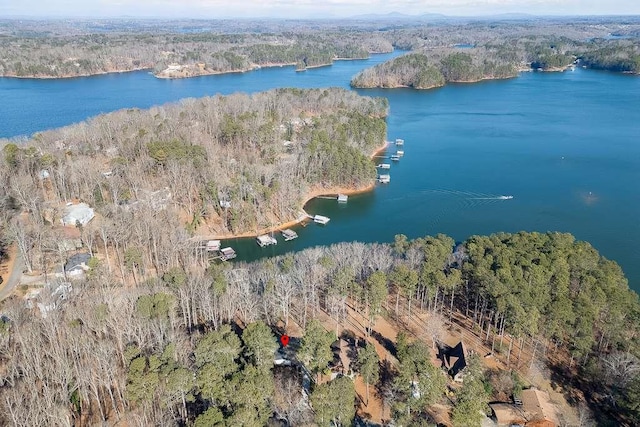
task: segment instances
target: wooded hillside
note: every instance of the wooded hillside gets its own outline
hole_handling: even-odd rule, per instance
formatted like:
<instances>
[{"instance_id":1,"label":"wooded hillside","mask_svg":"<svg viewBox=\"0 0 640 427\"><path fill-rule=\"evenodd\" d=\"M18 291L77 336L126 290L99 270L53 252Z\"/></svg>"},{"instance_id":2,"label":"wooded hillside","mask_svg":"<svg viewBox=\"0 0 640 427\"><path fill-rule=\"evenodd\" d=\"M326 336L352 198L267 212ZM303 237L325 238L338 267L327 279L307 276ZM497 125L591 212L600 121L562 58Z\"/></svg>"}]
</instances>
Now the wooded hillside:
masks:
<instances>
[{"instance_id":1,"label":"wooded hillside","mask_svg":"<svg viewBox=\"0 0 640 427\"><path fill-rule=\"evenodd\" d=\"M391 44L381 37L372 34L354 33L287 32L278 34L217 34L209 33L187 34L113 34L107 33L49 37L0 36L0 48L4 54L0 58L0 75L4 76L49 78L78 76L143 69L152 69L156 75L167 77L180 77L236 71L246 71L262 66L297 64L299 69L322 65L329 65L337 58L349 59L367 58L371 52L389 52L393 50ZM163 72L173 63L186 68L189 74Z\"/></svg>"},{"instance_id":2,"label":"wooded hillside","mask_svg":"<svg viewBox=\"0 0 640 427\"><path fill-rule=\"evenodd\" d=\"M640 43L637 39L629 40L613 40L597 39L586 41L554 36L525 36L509 35L502 38L496 37L479 44L462 48L450 47L422 47L409 54L396 58L362 71L351 80L352 87L365 88L381 87L385 88L402 87L411 87L417 89L426 89L443 86L447 82L471 82L489 79L497 79L515 77L519 71L533 70L552 71L561 71L574 64L596 69L639 74L640 70Z\"/></svg>"},{"instance_id":3,"label":"wooded hillside","mask_svg":"<svg viewBox=\"0 0 640 427\"><path fill-rule=\"evenodd\" d=\"M17 145L6 140L3 150L5 166L0 173L4 189L6 206L14 205L29 212L34 224L42 224L47 210L74 199L80 199L95 207L104 217L129 216L133 222L149 220L133 212L143 209L168 212L181 227L192 232L203 224L205 234L219 234L253 232L298 218L306 193L311 189L342 187L357 189L373 184L376 175L375 168L369 157L386 139L387 100L361 97L352 92L338 89L318 90L281 89L253 95L239 94L198 99L187 99L175 104L144 110L124 110L93 118L83 123L34 135L33 139ZM46 219L56 224L60 214L58 209Z\"/></svg>"},{"instance_id":4,"label":"wooded hillside","mask_svg":"<svg viewBox=\"0 0 640 427\"><path fill-rule=\"evenodd\" d=\"M389 88L398 87L411 87L417 89L428 89L442 86L447 82L472 82L487 79L507 78L516 76L516 65L505 61L497 62L488 58L480 60L480 54L476 53L472 54L447 50L440 50L427 53L413 53L399 57L363 71L354 77L351 82L352 87L362 88L383 87Z\"/></svg>"},{"instance_id":5,"label":"wooded hillside","mask_svg":"<svg viewBox=\"0 0 640 427\"><path fill-rule=\"evenodd\" d=\"M437 68L441 58L457 51L453 47L460 44L477 48L463 52L472 55L473 70L466 69L461 79L472 80L513 74L514 70L502 68L536 65L534 68L552 69L568 65L577 57L585 56L584 64L590 67L637 73L638 43L640 23L636 17L598 17L567 20L563 18L508 20L448 19L432 22L428 19L412 19L396 20L391 17L385 20L332 20L312 21L280 20L249 21L219 20L140 20L37 21L23 20L0 20L0 76L59 78L147 68L162 77L184 77L234 71L247 71L260 66L295 64L298 69L330 64L337 58L351 59L364 58L375 52L391 52L394 48L428 54L429 62ZM415 71L401 79L407 86L414 82ZM396 82L398 73L395 69L395 80L381 83L389 85Z\"/></svg>"},{"instance_id":6,"label":"wooded hillside","mask_svg":"<svg viewBox=\"0 0 640 427\"><path fill-rule=\"evenodd\" d=\"M412 311L426 310L444 317L465 312L494 348L515 362L521 358L522 348L500 348L501 339L535 344L533 357L546 362L564 360L567 364L559 370L569 388L569 378L580 378L590 385L591 402L612 405L598 398L610 393L616 403L618 422L639 421L636 403L640 306L616 263L603 259L588 243L576 242L570 234L505 233L484 237L476 235L452 252L453 240L443 235L410 241L399 235L393 245L346 243L304 250L299 253L253 263L199 267L192 252L185 252L187 269L177 266L135 288L126 287L109 272L109 265L99 260L85 280L73 283L73 289L63 301L50 296L55 305L44 316L18 298L4 303L0 335L2 423L28 426L121 421L131 425L264 425L270 417L284 419L296 425L307 423L349 425L355 414L353 383L347 376L311 387L310 404L302 404L302 379L293 372L272 366L277 336L297 324L305 331L294 352L312 374L320 375L332 360L329 346L335 337L314 320L332 318L341 328L351 328L347 310L354 310L375 325L380 316L411 319ZM381 365L369 345L359 349L356 371L372 385L371 394L382 393L398 425L411 425L429 418L428 407L438 402L450 405L451 394L445 398L446 375L429 362L429 345L439 341L442 326L434 323L417 340L400 333L395 341L373 336L368 339L391 345L398 361ZM455 393L452 414L455 425L478 425L491 389L478 361L469 359L472 374ZM417 399L410 381L420 381L420 395Z\"/></svg>"}]
</instances>

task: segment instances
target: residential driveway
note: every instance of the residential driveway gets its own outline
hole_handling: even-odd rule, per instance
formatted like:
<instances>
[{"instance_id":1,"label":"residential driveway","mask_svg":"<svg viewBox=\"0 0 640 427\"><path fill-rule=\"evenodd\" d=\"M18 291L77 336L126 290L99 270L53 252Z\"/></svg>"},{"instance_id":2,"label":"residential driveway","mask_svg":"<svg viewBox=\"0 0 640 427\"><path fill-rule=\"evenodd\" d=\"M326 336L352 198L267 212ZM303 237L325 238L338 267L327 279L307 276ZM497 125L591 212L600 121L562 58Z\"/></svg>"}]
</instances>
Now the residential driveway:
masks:
<instances>
[{"instance_id":1,"label":"residential driveway","mask_svg":"<svg viewBox=\"0 0 640 427\"><path fill-rule=\"evenodd\" d=\"M19 251L16 251L16 258L13 264L13 269L6 283L1 284L2 288L0 290L0 300L4 299L10 295L18 284L20 284L20 280L22 276L24 266L22 258Z\"/></svg>"}]
</instances>

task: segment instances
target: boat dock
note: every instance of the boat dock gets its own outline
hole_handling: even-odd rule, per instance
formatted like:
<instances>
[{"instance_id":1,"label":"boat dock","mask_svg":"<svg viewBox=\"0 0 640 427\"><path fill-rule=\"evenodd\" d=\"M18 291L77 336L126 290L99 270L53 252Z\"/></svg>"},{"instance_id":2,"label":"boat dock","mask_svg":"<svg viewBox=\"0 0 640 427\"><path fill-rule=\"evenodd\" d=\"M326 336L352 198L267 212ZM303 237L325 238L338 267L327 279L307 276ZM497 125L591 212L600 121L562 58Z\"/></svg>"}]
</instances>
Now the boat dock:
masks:
<instances>
[{"instance_id":1,"label":"boat dock","mask_svg":"<svg viewBox=\"0 0 640 427\"><path fill-rule=\"evenodd\" d=\"M278 243L276 239L273 236L265 234L266 235L260 235L256 237L256 241L259 246L263 247L271 245L275 245Z\"/></svg>"},{"instance_id":2,"label":"boat dock","mask_svg":"<svg viewBox=\"0 0 640 427\"><path fill-rule=\"evenodd\" d=\"M341 203L346 203L348 200L348 196L344 194L338 194L337 199L338 202Z\"/></svg>"},{"instance_id":3,"label":"boat dock","mask_svg":"<svg viewBox=\"0 0 640 427\"><path fill-rule=\"evenodd\" d=\"M404 140L402 139L396 139L395 141L395 145L398 146L403 146L404 144Z\"/></svg>"},{"instance_id":4,"label":"boat dock","mask_svg":"<svg viewBox=\"0 0 640 427\"><path fill-rule=\"evenodd\" d=\"M325 216L320 215L317 215L313 216L313 221L316 223L323 225L327 224L330 220L330 218Z\"/></svg>"},{"instance_id":5,"label":"boat dock","mask_svg":"<svg viewBox=\"0 0 640 427\"><path fill-rule=\"evenodd\" d=\"M380 169L390 169L391 165L387 163L380 163L382 164L378 164L376 167Z\"/></svg>"},{"instance_id":6,"label":"boat dock","mask_svg":"<svg viewBox=\"0 0 640 427\"><path fill-rule=\"evenodd\" d=\"M223 260L221 261L226 261L231 259L236 258L237 254L236 254L235 250L230 247L226 247L221 249L219 259Z\"/></svg>"},{"instance_id":7,"label":"boat dock","mask_svg":"<svg viewBox=\"0 0 640 427\"><path fill-rule=\"evenodd\" d=\"M280 231L285 241L289 241L297 238L298 236L298 234L294 231L290 229L285 229Z\"/></svg>"},{"instance_id":8,"label":"boat dock","mask_svg":"<svg viewBox=\"0 0 640 427\"><path fill-rule=\"evenodd\" d=\"M221 241L219 240L210 240L206 242L206 250L209 252L215 252L220 250L221 246Z\"/></svg>"},{"instance_id":9,"label":"boat dock","mask_svg":"<svg viewBox=\"0 0 640 427\"><path fill-rule=\"evenodd\" d=\"M400 155L396 154L394 154L390 156L390 159L393 161L399 161L400 159Z\"/></svg>"},{"instance_id":10,"label":"boat dock","mask_svg":"<svg viewBox=\"0 0 640 427\"><path fill-rule=\"evenodd\" d=\"M381 174L383 175L379 175L378 180L381 183L389 183L390 181L390 175L388 174Z\"/></svg>"}]
</instances>

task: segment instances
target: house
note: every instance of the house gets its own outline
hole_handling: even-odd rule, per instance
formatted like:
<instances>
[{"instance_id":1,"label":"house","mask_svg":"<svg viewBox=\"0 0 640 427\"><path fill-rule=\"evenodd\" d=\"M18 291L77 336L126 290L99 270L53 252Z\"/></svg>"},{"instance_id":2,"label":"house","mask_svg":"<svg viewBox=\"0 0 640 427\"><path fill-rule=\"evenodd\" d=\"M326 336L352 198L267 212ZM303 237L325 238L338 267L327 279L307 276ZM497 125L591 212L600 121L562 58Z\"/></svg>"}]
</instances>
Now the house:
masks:
<instances>
[{"instance_id":1,"label":"house","mask_svg":"<svg viewBox=\"0 0 640 427\"><path fill-rule=\"evenodd\" d=\"M549 393L533 388L522 391L521 398L514 398L514 403L503 403L501 402L488 404L492 410L494 418L498 426L554 427L560 426L558 414L555 405L551 402Z\"/></svg>"},{"instance_id":2,"label":"house","mask_svg":"<svg viewBox=\"0 0 640 427\"><path fill-rule=\"evenodd\" d=\"M504 426L525 425L527 420L527 417L522 406L515 405L510 403L492 403L489 404L498 427Z\"/></svg>"},{"instance_id":3,"label":"house","mask_svg":"<svg viewBox=\"0 0 640 427\"><path fill-rule=\"evenodd\" d=\"M456 346L452 347L446 346L441 349L440 356L444 366L447 370L448 374L457 382L463 382L464 370L467 367L466 358L468 354L462 341L460 341Z\"/></svg>"},{"instance_id":4,"label":"house","mask_svg":"<svg viewBox=\"0 0 640 427\"><path fill-rule=\"evenodd\" d=\"M532 388L523 391L521 397L523 410L528 414L528 419L527 426L544 427L555 427L560 425L560 424L555 406L551 401L548 393L538 389Z\"/></svg>"},{"instance_id":5,"label":"house","mask_svg":"<svg viewBox=\"0 0 640 427\"><path fill-rule=\"evenodd\" d=\"M90 222L95 216L94 210L85 203L77 203L79 204L68 203L64 210L63 216L61 220L62 225L67 226L75 226L78 224L83 225L83 226Z\"/></svg>"},{"instance_id":6,"label":"house","mask_svg":"<svg viewBox=\"0 0 640 427\"><path fill-rule=\"evenodd\" d=\"M91 257L89 253L79 253L70 257L66 264L64 266L64 271L67 276L77 276L81 275L90 268L86 265Z\"/></svg>"}]
</instances>

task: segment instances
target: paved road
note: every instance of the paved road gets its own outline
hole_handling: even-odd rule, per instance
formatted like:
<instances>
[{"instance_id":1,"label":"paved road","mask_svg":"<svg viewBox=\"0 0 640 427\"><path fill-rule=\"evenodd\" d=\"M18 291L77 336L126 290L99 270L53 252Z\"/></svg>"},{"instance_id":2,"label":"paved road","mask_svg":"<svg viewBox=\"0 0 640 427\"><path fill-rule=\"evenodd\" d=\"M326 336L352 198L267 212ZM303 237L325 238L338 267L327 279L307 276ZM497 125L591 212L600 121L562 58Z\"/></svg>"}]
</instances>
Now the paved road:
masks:
<instances>
[{"instance_id":1,"label":"paved road","mask_svg":"<svg viewBox=\"0 0 640 427\"><path fill-rule=\"evenodd\" d=\"M9 296L20 282L24 266L23 265L23 261L20 252L16 250L16 257L15 261L13 265L13 270L6 283L1 284L2 288L0 290L0 301L4 299Z\"/></svg>"}]
</instances>

